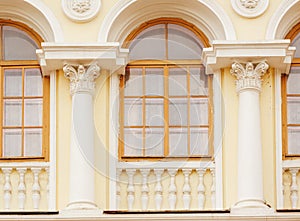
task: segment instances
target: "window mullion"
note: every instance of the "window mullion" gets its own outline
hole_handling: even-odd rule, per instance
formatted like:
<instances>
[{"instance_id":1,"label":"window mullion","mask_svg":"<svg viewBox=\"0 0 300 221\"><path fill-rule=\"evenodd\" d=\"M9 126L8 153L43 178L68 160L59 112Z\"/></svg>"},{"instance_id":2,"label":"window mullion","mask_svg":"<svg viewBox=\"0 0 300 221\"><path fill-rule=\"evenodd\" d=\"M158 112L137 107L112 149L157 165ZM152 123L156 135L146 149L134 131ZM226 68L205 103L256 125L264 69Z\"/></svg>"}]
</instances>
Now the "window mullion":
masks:
<instances>
[{"instance_id":1,"label":"window mullion","mask_svg":"<svg viewBox=\"0 0 300 221\"><path fill-rule=\"evenodd\" d=\"M142 87L142 123L143 127L142 132L142 156L146 157L145 156L146 140L146 105L145 101L146 89L146 69L147 68L143 67L142 74L142 82L143 86Z\"/></svg>"},{"instance_id":2,"label":"window mullion","mask_svg":"<svg viewBox=\"0 0 300 221\"><path fill-rule=\"evenodd\" d=\"M22 119L21 117L22 121L22 137L21 146L22 144L21 152L21 156L24 157L24 148L25 144L24 142L25 140L24 135L25 137L24 132L25 132L24 129L25 124L24 126L25 121L24 116L25 116L24 112L25 106L24 108L25 104L25 98L24 100L25 94L25 68L22 68Z\"/></svg>"},{"instance_id":3,"label":"window mullion","mask_svg":"<svg viewBox=\"0 0 300 221\"><path fill-rule=\"evenodd\" d=\"M190 112L191 114L190 107L190 67L186 67L187 73L187 79L186 77L187 83L187 106L188 104L187 109L187 118L188 116L187 123L187 149L188 147L187 151L189 157L191 154L191 145L190 138L191 134L190 127L191 119Z\"/></svg>"},{"instance_id":4,"label":"window mullion","mask_svg":"<svg viewBox=\"0 0 300 221\"><path fill-rule=\"evenodd\" d=\"M168 73L169 71L167 66L164 66L164 116L165 120L164 125L164 155L166 158L169 154L169 98L168 83L169 85L168 78Z\"/></svg>"}]
</instances>

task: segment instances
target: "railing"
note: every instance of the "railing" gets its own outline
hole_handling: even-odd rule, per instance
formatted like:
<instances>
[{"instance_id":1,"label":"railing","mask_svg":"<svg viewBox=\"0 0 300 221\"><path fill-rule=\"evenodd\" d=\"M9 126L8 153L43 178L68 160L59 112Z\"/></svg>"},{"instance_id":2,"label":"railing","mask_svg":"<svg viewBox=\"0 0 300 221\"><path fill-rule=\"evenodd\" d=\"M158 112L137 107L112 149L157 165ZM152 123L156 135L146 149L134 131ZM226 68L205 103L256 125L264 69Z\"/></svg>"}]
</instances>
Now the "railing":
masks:
<instances>
[{"instance_id":1,"label":"railing","mask_svg":"<svg viewBox=\"0 0 300 221\"><path fill-rule=\"evenodd\" d=\"M173 162L122 162L117 165L117 177L116 200L118 210L139 211L151 211L174 210L194 210L215 209L215 168L213 163L201 162Z\"/></svg>"},{"instance_id":2,"label":"railing","mask_svg":"<svg viewBox=\"0 0 300 221\"><path fill-rule=\"evenodd\" d=\"M22 162L18 163L0 163L0 210L5 211L44 210L48 210L48 202L49 188L48 184L49 180L49 164L44 162Z\"/></svg>"}]
</instances>

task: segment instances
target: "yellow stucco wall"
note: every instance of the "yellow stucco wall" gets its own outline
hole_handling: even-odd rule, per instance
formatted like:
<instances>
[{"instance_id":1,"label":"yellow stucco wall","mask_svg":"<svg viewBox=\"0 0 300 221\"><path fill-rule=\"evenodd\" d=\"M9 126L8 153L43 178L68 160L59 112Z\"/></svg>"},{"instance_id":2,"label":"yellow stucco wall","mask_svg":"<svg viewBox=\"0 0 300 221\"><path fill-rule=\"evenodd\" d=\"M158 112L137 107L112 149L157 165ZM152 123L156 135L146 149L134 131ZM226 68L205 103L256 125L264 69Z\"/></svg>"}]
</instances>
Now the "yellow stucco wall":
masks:
<instances>
[{"instance_id":1,"label":"yellow stucco wall","mask_svg":"<svg viewBox=\"0 0 300 221\"><path fill-rule=\"evenodd\" d=\"M237 201L237 134L238 98L235 88L235 79L230 73L230 69L227 68L222 71L222 94L225 105L223 115L225 119L225 123L223 139L223 190L224 208L229 208ZM96 82L96 88L94 110L95 124L96 162L96 202L99 207L103 209L107 209L109 204L108 166L109 130L109 85L108 74L104 70ZM68 202L68 181L70 134L69 128L71 117L71 97L69 93L69 82L63 75L62 71L58 71L57 76L57 154L57 209L64 209ZM274 74L272 68L264 78L261 96L261 120L263 153L264 179L264 193L267 201L273 208L276 204L275 161L275 143ZM96 42L98 37L100 26L105 16L118 0L102 0L102 5L98 16L89 22L85 23L77 23L70 20L63 13L60 0L43 0L52 11L60 22L66 42ZM272 15L281 1L279 0L270 0L270 5L266 12L262 16L252 19L243 18L235 13L231 7L230 0L218 0L219 3L227 13L234 25L238 40L257 40L264 39L267 25Z\"/></svg>"}]
</instances>

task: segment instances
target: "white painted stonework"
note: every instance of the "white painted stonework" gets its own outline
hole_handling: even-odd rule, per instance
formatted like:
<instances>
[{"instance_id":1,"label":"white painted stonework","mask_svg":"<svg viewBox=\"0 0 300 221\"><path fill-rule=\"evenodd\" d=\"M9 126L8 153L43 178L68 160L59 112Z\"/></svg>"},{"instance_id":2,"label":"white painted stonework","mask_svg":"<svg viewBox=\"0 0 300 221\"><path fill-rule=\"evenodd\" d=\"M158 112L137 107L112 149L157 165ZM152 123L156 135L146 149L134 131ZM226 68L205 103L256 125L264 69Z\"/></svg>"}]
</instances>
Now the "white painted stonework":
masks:
<instances>
[{"instance_id":1,"label":"white painted stonework","mask_svg":"<svg viewBox=\"0 0 300 221\"><path fill-rule=\"evenodd\" d=\"M271 213L273 210L267 206L264 200L263 189L263 179L262 156L261 131L260 126L260 100L261 78L266 72L270 65L263 61L257 64L254 64L250 62L243 64L235 62L232 65L231 73L237 78L236 82L237 92L239 96L238 135L238 201L231 210L232 213L243 213L241 214L257 212L258 213Z\"/></svg>"},{"instance_id":2,"label":"white painted stonework","mask_svg":"<svg viewBox=\"0 0 300 221\"><path fill-rule=\"evenodd\" d=\"M85 22L89 21L95 17L98 13L101 7L101 0L62 0L62 8L66 16L70 19L77 22Z\"/></svg>"},{"instance_id":3,"label":"white painted stonework","mask_svg":"<svg viewBox=\"0 0 300 221\"><path fill-rule=\"evenodd\" d=\"M75 210L79 211L94 210L99 210L95 204L95 180L94 159L94 147L93 104L94 81L100 74L100 68L95 64L88 67L81 65L71 66L73 65L66 64L63 69L66 78L70 79L70 90L72 97L71 133L70 152L70 170L69 174L70 178L69 189L69 202L67 210Z\"/></svg>"},{"instance_id":4,"label":"white painted stonework","mask_svg":"<svg viewBox=\"0 0 300 221\"><path fill-rule=\"evenodd\" d=\"M252 18L257 17L263 14L266 10L269 4L269 0L231 0L231 4L236 13L244 17L248 18Z\"/></svg>"}]
</instances>

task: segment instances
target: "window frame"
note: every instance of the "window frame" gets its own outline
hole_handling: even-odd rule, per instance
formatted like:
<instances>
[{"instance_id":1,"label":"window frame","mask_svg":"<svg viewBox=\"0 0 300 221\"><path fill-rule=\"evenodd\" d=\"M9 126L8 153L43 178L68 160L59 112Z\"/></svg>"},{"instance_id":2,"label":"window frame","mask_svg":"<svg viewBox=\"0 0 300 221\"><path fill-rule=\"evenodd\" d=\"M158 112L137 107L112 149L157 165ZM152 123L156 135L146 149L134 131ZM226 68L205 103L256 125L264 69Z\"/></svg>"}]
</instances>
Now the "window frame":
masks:
<instances>
[{"instance_id":1,"label":"window frame","mask_svg":"<svg viewBox=\"0 0 300 221\"><path fill-rule=\"evenodd\" d=\"M208 74L208 92L207 96L208 102L208 146L208 156L171 156L167 156L169 148L169 143L167 138L163 145L164 149L163 148L164 156L160 157L152 156L124 156L124 113L124 92L123 90L126 79L126 74L120 76L119 83L119 124L118 147L118 157L119 161L142 161L146 160L148 161L167 160L165 161L174 160L203 160L207 159L209 160L213 159L214 153L213 142L214 138L213 133L214 129L213 124L214 121L213 116L213 76ZM186 28L195 34L205 47L209 47L209 42L205 35L197 28L193 25L181 19L175 18L160 18L145 22L128 35L123 44L123 47L128 48L133 40L144 30L155 25L162 24L175 24ZM193 66L198 67L203 66L202 61L198 59L193 60L138 60L130 61L127 65L125 69L137 67L141 68L145 71L146 68L157 67L164 69L164 77L166 77L166 69L172 67L177 67L182 68L182 66L188 67ZM165 104L169 101L164 98L164 103L163 107L164 111L164 120L168 123L168 113L166 116L168 105ZM169 123L164 124L164 132L169 135ZM188 130L188 145L189 147L190 127L190 122L187 126ZM192 95L188 94L187 96L188 100ZM142 109L143 115L145 110ZM168 82L164 82L164 84L168 84ZM143 123L143 128L146 127ZM165 90L169 87L165 87ZM166 49L167 51L167 44Z\"/></svg>"},{"instance_id":2,"label":"window frame","mask_svg":"<svg viewBox=\"0 0 300 221\"><path fill-rule=\"evenodd\" d=\"M4 115L3 115L4 89L4 70L9 69L22 69L22 97L20 97L22 100L22 119L24 116L24 106L25 102L24 89L24 84L25 68L35 68L39 69L41 74L42 74L38 60L3 60L3 47L1 47L0 54L0 99L2 103L0 106L0 127L1 131L0 136L0 161L2 162L19 161L17 162L28 161L49 161L49 148L50 142L49 137L50 129L49 124L50 126L50 77L42 75L43 94L39 97L42 98L42 126L35 126L42 129L42 155L40 156L21 156L6 156L8 157L3 156L3 136L2 132L4 127L3 122ZM8 20L0 19L0 44L2 44L2 26L10 26L18 29L27 33L31 38L36 43L39 48L41 47L42 38L35 32L29 27L19 22ZM22 129L22 153L24 153L24 122L19 129Z\"/></svg>"}]
</instances>

